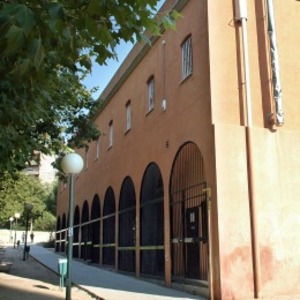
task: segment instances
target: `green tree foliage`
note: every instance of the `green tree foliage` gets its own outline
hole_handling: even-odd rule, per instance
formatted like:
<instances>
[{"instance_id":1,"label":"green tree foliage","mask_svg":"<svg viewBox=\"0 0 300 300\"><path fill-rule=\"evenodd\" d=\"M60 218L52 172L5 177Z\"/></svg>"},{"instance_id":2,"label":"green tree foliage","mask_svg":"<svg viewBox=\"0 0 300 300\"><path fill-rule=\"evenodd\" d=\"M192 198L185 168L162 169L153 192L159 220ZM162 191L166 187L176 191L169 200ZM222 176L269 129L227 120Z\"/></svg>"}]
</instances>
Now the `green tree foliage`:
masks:
<instances>
[{"instance_id":1,"label":"green tree foliage","mask_svg":"<svg viewBox=\"0 0 300 300\"><path fill-rule=\"evenodd\" d=\"M34 228L35 230L46 231L54 231L55 229L56 222L56 218L54 215L47 211L44 211L42 218L37 218L39 219L34 220Z\"/></svg>"},{"instance_id":2,"label":"green tree foliage","mask_svg":"<svg viewBox=\"0 0 300 300\"><path fill-rule=\"evenodd\" d=\"M55 182L47 186L48 193L46 198L45 199L46 211L52 214L52 215L56 215L56 200L58 189L58 185L56 180Z\"/></svg>"},{"instance_id":3,"label":"green tree foliage","mask_svg":"<svg viewBox=\"0 0 300 300\"><path fill-rule=\"evenodd\" d=\"M64 149L65 142L62 137L72 137L73 146L84 146L85 142L94 139L99 135L99 131L91 124L90 120L100 104L92 98L90 92L82 85L81 81L91 69L93 56L98 64L104 64L108 58L116 58L115 47L121 40L130 41L146 39L145 28L158 35L160 27L154 16L157 0L62 0L58 1L46 0L20 0L18 1L0 1L0 8L0 153L1 157L0 166L0 174L6 171L12 172L22 169L30 159L33 151L39 151L45 154L58 153ZM162 15L160 19L168 27L174 27L174 20L178 14Z\"/></svg>"},{"instance_id":4,"label":"green tree foliage","mask_svg":"<svg viewBox=\"0 0 300 300\"><path fill-rule=\"evenodd\" d=\"M19 224L25 224L26 217L26 213L24 210L24 203L31 203L33 207L31 214L34 218L34 222L38 224L45 224L39 228L35 227L38 229L52 230L55 223L55 218L53 214L52 202L51 198L53 193L53 188L49 186L42 184L37 178L20 173L11 176L9 173L5 173L0 182L0 226L4 227L9 225L9 218L14 217L16 212L20 213L22 217L18 221ZM50 205L52 210L50 212Z\"/></svg>"}]
</instances>

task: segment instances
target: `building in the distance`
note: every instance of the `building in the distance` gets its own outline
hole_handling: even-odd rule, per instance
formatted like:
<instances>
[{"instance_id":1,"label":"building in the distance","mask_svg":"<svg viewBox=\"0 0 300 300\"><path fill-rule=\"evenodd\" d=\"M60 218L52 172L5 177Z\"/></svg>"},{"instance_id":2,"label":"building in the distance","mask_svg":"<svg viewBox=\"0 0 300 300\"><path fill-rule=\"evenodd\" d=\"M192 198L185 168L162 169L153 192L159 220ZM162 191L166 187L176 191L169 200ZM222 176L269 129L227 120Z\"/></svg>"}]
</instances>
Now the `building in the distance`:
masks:
<instances>
[{"instance_id":1,"label":"building in the distance","mask_svg":"<svg viewBox=\"0 0 300 300\"><path fill-rule=\"evenodd\" d=\"M50 184L54 182L56 179L56 171L53 166L52 164L55 160L55 156L45 155L39 152L34 152L35 158L30 163L23 171L25 174L38 178L41 182Z\"/></svg>"},{"instance_id":2,"label":"building in the distance","mask_svg":"<svg viewBox=\"0 0 300 300\"><path fill-rule=\"evenodd\" d=\"M74 215L74 256L139 277L153 277L164 281L167 286L182 283L193 285L212 299L273 299L288 296L292 299L299 299L300 291L300 200L300 62L299 58L300 40L300 2L293 0L247 0L247 9L242 1L167 0L162 9L176 9L182 14L176 29L163 32L161 36L152 39L152 45L137 43L101 96L103 103L95 122L104 134L96 141L91 143L88 151L79 150L85 161L85 168L76 178L76 195ZM56 251L66 251L68 201L68 188L62 184L58 193Z\"/></svg>"}]
</instances>

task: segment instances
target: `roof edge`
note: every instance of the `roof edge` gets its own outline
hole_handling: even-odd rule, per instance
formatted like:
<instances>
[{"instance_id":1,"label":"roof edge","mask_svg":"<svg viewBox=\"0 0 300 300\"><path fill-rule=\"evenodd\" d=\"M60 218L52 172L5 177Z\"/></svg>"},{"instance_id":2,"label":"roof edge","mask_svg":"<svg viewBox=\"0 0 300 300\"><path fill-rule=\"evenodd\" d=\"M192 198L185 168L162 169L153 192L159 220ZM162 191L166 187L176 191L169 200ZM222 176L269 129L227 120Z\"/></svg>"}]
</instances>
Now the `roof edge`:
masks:
<instances>
[{"instance_id":1,"label":"roof edge","mask_svg":"<svg viewBox=\"0 0 300 300\"><path fill-rule=\"evenodd\" d=\"M137 42L124 60L108 84L100 95L97 100L101 102L100 107L98 113L94 117L94 121L107 104L120 88L126 80L142 60L146 55L151 48L151 45L155 44L160 37L152 35L150 38L151 44L143 42ZM190 1L188 0L166 0L158 12L163 12L167 10L174 10L181 11L185 5ZM165 30L162 25L161 27L161 32L162 34Z\"/></svg>"}]
</instances>

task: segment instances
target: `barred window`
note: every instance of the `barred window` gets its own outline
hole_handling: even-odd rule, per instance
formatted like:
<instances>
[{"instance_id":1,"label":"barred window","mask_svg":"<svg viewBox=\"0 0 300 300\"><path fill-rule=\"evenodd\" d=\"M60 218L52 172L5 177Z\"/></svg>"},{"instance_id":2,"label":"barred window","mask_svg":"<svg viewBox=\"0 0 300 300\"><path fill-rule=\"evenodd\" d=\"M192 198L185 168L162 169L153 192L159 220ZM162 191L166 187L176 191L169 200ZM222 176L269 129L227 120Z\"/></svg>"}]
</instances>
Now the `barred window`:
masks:
<instances>
[{"instance_id":1,"label":"barred window","mask_svg":"<svg viewBox=\"0 0 300 300\"><path fill-rule=\"evenodd\" d=\"M182 79L184 79L190 75L192 74L193 61L192 50L192 38L190 35L182 44L181 48L182 50Z\"/></svg>"},{"instance_id":2,"label":"barred window","mask_svg":"<svg viewBox=\"0 0 300 300\"><path fill-rule=\"evenodd\" d=\"M110 121L109 126L109 147L112 147L113 143L114 134L113 125L113 121Z\"/></svg>"},{"instance_id":3,"label":"barred window","mask_svg":"<svg viewBox=\"0 0 300 300\"><path fill-rule=\"evenodd\" d=\"M129 100L126 104L126 131L130 130L131 128L131 103Z\"/></svg>"},{"instance_id":4,"label":"barred window","mask_svg":"<svg viewBox=\"0 0 300 300\"><path fill-rule=\"evenodd\" d=\"M150 111L154 109L154 101L155 91L154 76L152 76L148 81L148 111Z\"/></svg>"},{"instance_id":5,"label":"barred window","mask_svg":"<svg viewBox=\"0 0 300 300\"><path fill-rule=\"evenodd\" d=\"M99 159L100 153L100 136L99 136L96 142L96 159Z\"/></svg>"}]
</instances>

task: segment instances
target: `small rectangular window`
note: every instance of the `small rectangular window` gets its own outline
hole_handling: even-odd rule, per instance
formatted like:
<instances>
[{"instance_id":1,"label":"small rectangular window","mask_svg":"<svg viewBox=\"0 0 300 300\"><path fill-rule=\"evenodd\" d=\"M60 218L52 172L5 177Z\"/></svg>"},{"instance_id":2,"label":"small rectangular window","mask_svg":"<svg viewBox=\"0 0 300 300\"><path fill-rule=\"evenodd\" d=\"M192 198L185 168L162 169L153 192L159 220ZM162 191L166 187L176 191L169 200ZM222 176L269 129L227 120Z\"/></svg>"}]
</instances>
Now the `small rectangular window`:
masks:
<instances>
[{"instance_id":1,"label":"small rectangular window","mask_svg":"<svg viewBox=\"0 0 300 300\"><path fill-rule=\"evenodd\" d=\"M150 111L154 109L154 98L155 92L154 77L151 77L148 81L148 110Z\"/></svg>"},{"instance_id":2,"label":"small rectangular window","mask_svg":"<svg viewBox=\"0 0 300 300\"><path fill-rule=\"evenodd\" d=\"M190 75L192 74L193 59L192 50L192 38L190 35L184 42L181 47L182 51L182 79L184 79Z\"/></svg>"},{"instance_id":3,"label":"small rectangular window","mask_svg":"<svg viewBox=\"0 0 300 300\"><path fill-rule=\"evenodd\" d=\"M112 147L113 143L113 136L114 138L113 134L114 136L113 126L113 122L112 120L109 124L109 147Z\"/></svg>"},{"instance_id":4,"label":"small rectangular window","mask_svg":"<svg viewBox=\"0 0 300 300\"><path fill-rule=\"evenodd\" d=\"M96 160L99 159L100 153L100 138L99 136L96 142Z\"/></svg>"},{"instance_id":5,"label":"small rectangular window","mask_svg":"<svg viewBox=\"0 0 300 300\"><path fill-rule=\"evenodd\" d=\"M126 105L126 131L130 130L131 128L131 104L129 100Z\"/></svg>"}]
</instances>

